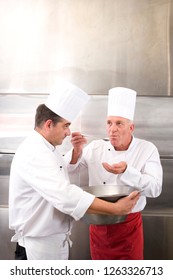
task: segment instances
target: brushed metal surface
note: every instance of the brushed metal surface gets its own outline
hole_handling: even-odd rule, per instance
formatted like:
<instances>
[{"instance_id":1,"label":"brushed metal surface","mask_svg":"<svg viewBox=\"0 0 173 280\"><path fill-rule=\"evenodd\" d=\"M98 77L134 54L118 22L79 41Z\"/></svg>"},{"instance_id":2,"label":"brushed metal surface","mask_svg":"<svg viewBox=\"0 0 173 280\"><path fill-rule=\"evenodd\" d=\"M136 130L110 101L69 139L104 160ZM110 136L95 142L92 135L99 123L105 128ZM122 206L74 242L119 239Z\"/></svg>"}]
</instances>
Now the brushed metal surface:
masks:
<instances>
[{"instance_id":1,"label":"brushed metal surface","mask_svg":"<svg viewBox=\"0 0 173 280\"><path fill-rule=\"evenodd\" d=\"M136 188L132 188L128 186L119 186L107 185L106 187L104 186L95 186L83 187L84 191L85 191L92 194L101 199L111 202L115 202L119 199L130 194L133 191L138 189ZM124 221L126 217L126 215L113 215L93 214L88 214L86 213L81 220L88 224L103 225L114 224L119 223Z\"/></svg>"},{"instance_id":2,"label":"brushed metal surface","mask_svg":"<svg viewBox=\"0 0 173 280\"><path fill-rule=\"evenodd\" d=\"M148 140L152 142L157 146L161 156L173 156L173 110L173 97L165 97L137 96L135 115L135 127L134 136ZM10 152L14 152L26 136L34 127L34 120L35 110L38 104L43 103L46 97L42 95L14 96L9 95L0 98L0 129L1 133L0 138L0 151ZM92 95L89 101L77 119L70 125L71 131L80 131L84 134L90 135L92 136L87 138L88 143L95 139L98 135L102 138L107 138L106 129L107 103L107 96ZM70 137L68 137L61 147L62 151L66 151L71 148ZM18 104L16 98L19 102Z\"/></svg>"},{"instance_id":3,"label":"brushed metal surface","mask_svg":"<svg viewBox=\"0 0 173 280\"><path fill-rule=\"evenodd\" d=\"M8 204L9 185L9 178L11 163L14 155L12 154L1 154L0 152L0 208L2 204L7 206Z\"/></svg>"},{"instance_id":4,"label":"brushed metal surface","mask_svg":"<svg viewBox=\"0 0 173 280\"><path fill-rule=\"evenodd\" d=\"M137 90L139 94L168 95L173 93L172 73L173 61L172 57L173 51L172 23L173 7L173 0L131 0L127 1L117 0L104 1L94 0L90 6L88 1L61 1L51 0L37 1L33 0L25 1L6 0L5 4L1 5L0 14L1 21L0 30L1 37L0 68L0 92L8 92L18 90L24 93L48 92L51 88L56 86L57 77L61 76L71 81L90 93L105 94L110 87L123 85Z\"/></svg>"},{"instance_id":5,"label":"brushed metal surface","mask_svg":"<svg viewBox=\"0 0 173 280\"><path fill-rule=\"evenodd\" d=\"M14 235L14 232L8 229L8 208L6 207L0 207L0 241L1 239L0 246L0 260L12 260L14 259L14 255L16 243L10 241L12 236Z\"/></svg>"},{"instance_id":6,"label":"brushed metal surface","mask_svg":"<svg viewBox=\"0 0 173 280\"><path fill-rule=\"evenodd\" d=\"M145 209L144 208L144 212L160 212L167 211L167 212L171 211L172 208L173 210L173 159L161 159L161 163L163 168L163 179L162 192L160 196L156 198L147 198L147 205Z\"/></svg>"},{"instance_id":7,"label":"brushed metal surface","mask_svg":"<svg viewBox=\"0 0 173 280\"><path fill-rule=\"evenodd\" d=\"M2 204L3 205L7 206L8 205L8 201L9 187L9 176L0 176L0 208Z\"/></svg>"},{"instance_id":8,"label":"brushed metal surface","mask_svg":"<svg viewBox=\"0 0 173 280\"><path fill-rule=\"evenodd\" d=\"M135 124L134 136L153 142L157 147L159 151L161 156L173 156L173 108L173 97L161 97L141 96L137 96L134 124ZM99 135L103 138L107 137L106 130L107 103L107 95L103 96L92 96L82 112L81 117L81 129L83 134L92 135L93 139L87 138L90 143L94 138L95 136Z\"/></svg>"},{"instance_id":9,"label":"brushed metal surface","mask_svg":"<svg viewBox=\"0 0 173 280\"><path fill-rule=\"evenodd\" d=\"M91 225L89 224L98 225L108 225L120 223L124 221L125 221L125 220L127 216L128 215L109 215L93 214L85 214L82 219L83 222L88 224Z\"/></svg>"},{"instance_id":10,"label":"brushed metal surface","mask_svg":"<svg viewBox=\"0 0 173 280\"><path fill-rule=\"evenodd\" d=\"M144 256L146 260L173 260L173 240L172 236L173 222L173 212L172 215L166 215L166 213L163 214L165 215L158 215L154 213L150 213L150 215L147 215L143 214L144 236Z\"/></svg>"},{"instance_id":11,"label":"brushed metal surface","mask_svg":"<svg viewBox=\"0 0 173 280\"><path fill-rule=\"evenodd\" d=\"M8 176L10 174L10 170L11 164L14 154L1 154L0 152L0 176Z\"/></svg>"},{"instance_id":12,"label":"brushed metal surface","mask_svg":"<svg viewBox=\"0 0 173 280\"><path fill-rule=\"evenodd\" d=\"M132 191L139 190L138 188L135 188L123 185L122 186L114 185L106 185L106 187L102 185L98 186L91 186L85 187L87 186L82 187L83 190L96 196L97 197L110 202L114 202L118 200L120 198L124 196L125 196L129 195Z\"/></svg>"}]
</instances>

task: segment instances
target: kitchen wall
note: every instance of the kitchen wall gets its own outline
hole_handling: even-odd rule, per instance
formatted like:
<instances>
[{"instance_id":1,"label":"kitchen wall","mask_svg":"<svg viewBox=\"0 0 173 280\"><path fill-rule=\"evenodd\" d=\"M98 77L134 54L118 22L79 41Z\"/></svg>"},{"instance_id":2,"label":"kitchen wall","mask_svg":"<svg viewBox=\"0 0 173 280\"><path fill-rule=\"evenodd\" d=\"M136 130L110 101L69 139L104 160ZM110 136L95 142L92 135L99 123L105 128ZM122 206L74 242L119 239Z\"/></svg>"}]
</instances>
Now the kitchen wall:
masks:
<instances>
[{"instance_id":1,"label":"kitchen wall","mask_svg":"<svg viewBox=\"0 0 173 280\"><path fill-rule=\"evenodd\" d=\"M109 88L116 86L124 86L136 89L139 95L173 95L172 75L173 59L172 55L173 51L173 0L167 0L52 0L0 0L0 92L45 93L49 92L52 87L56 87L57 77L61 76L75 83L91 94L106 94Z\"/></svg>"},{"instance_id":2,"label":"kitchen wall","mask_svg":"<svg viewBox=\"0 0 173 280\"><path fill-rule=\"evenodd\" d=\"M158 146L164 169L164 182L163 195L157 200L149 200L149 206L143 214L145 226L146 258L173 259L171 234L173 219L172 183L173 131L172 99L173 95L172 71L173 65L173 0L34 0L0 0L0 224L0 236L4 242L1 242L0 259L13 259L14 245L10 241L12 232L8 230L8 185L10 164L16 149L23 139L33 127L35 109L38 104L43 102L51 89L56 87L57 77L63 77L76 84L88 92L92 97L86 108L72 126L72 130L80 129L90 134L104 135L104 128L103 123L106 111L106 101L108 89L115 86L125 86L136 90L138 94L135 122L136 126L136 136L144 138L153 142ZM78 241L71 251L71 259L90 259L87 226L81 221L74 224L72 239ZM72 178L76 183L87 184L87 177L82 173L80 178ZM63 152L69 149L70 139L66 140L62 147ZM83 251L78 249L84 247Z\"/></svg>"}]
</instances>

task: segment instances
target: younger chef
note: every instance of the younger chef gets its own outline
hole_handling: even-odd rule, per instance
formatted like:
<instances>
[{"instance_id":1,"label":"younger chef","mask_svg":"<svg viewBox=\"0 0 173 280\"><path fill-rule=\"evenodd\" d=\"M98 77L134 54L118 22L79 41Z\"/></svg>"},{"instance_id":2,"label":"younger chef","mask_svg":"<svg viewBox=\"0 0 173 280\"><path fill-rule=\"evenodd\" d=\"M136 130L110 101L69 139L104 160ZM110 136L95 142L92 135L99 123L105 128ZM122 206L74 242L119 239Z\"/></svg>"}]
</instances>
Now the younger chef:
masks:
<instances>
[{"instance_id":1,"label":"younger chef","mask_svg":"<svg viewBox=\"0 0 173 280\"><path fill-rule=\"evenodd\" d=\"M45 103L38 106L35 118L35 129L31 133L18 148L12 162L10 176L9 201L9 225L10 229L16 231L11 241L18 242L26 251L27 259L32 260L63 260L68 259L69 255L70 233L73 219L78 220L87 212L92 213L110 214L121 215L129 213L135 205L140 196L137 192L133 192L130 196L120 200L116 203L111 203L103 201L84 191L76 185L70 183L65 163L62 156L59 151L57 146L61 145L66 136L71 134L69 126L78 114L90 97L82 90L71 84L64 82L59 84L56 92L51 93ZM85 143L85 139L83 139L83 144Z\"/></svg>"}]
</instances>

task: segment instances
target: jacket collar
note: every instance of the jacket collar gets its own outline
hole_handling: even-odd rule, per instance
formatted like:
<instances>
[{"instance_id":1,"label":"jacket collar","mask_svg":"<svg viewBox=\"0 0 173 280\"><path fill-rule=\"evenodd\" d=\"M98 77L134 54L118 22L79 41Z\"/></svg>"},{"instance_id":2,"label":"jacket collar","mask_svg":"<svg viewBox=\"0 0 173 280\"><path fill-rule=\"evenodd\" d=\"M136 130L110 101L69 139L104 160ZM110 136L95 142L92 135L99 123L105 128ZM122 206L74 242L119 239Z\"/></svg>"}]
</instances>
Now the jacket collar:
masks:
<instances>
[{"instance_id":1,"label":"jacket collar","mask_svg":"<svg viewBox=\"0 0 173 280\"><path fill-rule=\"evenodd\" d=\"M43 137L40 133L35 130L34 129L34 133L36 137L41 138L44 143L51 151L55 151L56 147L54 146Z\"/></svg>"}]
</instances>

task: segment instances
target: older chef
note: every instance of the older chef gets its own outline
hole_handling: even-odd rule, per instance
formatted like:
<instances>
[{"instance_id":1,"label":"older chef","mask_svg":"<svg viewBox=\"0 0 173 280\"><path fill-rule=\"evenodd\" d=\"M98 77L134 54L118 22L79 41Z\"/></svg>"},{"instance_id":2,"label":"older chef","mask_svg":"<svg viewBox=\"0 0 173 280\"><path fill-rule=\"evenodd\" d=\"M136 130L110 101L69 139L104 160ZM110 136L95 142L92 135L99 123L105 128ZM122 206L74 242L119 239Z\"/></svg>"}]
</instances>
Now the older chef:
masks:
<instances>
[{"instance_id":1,"label":"older chef","mask_svg":"<svg viewBox=\"0 0 173 280\"><path fill-rule=\"evenodd\" d=\"M68 259L69 253L69 236L73 219L78 220L84 215L86 211L93 213L110 213L114 214L129 213L139 198L139 194L135 192L128 197L116 203L109 203L96 198L92 195L85 192L80 188L75 185L70 183L65 163L61 155L56 146L61 145L65 137L70 135L70 131L69 127L71 123L88 100L89 96L80 89L73 85L62 81L55 92L51 93L45 103L38 106L35 118L35 128L19 147L14 157L11 167L10 178L9 201L9 227L16 232L11 241L18 242L20 246L24 247L26 251L27 259L31 260L52 259Z\"/></svg>"},{"instance_id":2,"label":"older chef","mask_svg":"<svg viewBox=\"0 0 173 280\"><path fill-rule=\"evenodd\" d=\"M106 185L122 185L127 185L133 187L137 187L144 190L136 205L133 209L133 213L129 214L124 222L118 224L106 225L90 225L90 246L92 259L143 259L143 230L141 212L144 208L146 204L146 197L156 197L160 195L162 187L162 168L158 151L153 143L133 137L134 125L133 121L136 99L136 92L130 89L119 87L109 89L108 103L107 126L107 132L110 141L106 142L102 140L97 140L92 142L83 149L82 139L82 136L78 133L72 133L72 143L74 147L68 168L69 172L76 172L81 167L88 168L89 176L89 185Z\"/></svg>"}]
</instances>

